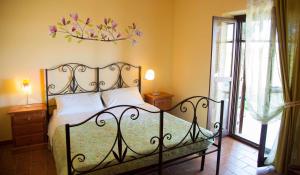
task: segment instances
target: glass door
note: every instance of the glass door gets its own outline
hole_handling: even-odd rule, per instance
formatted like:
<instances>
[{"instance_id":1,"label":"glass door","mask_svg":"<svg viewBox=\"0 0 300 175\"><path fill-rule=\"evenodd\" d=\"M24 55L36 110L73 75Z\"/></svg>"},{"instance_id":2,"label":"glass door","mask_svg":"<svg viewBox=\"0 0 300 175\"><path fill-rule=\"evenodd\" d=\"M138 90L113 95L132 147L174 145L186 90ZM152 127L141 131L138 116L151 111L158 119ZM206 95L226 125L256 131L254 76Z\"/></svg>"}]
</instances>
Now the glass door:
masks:
<instances>
[{"instance_id":1,"label":"glass door","mask_svg":"<svg viewBox=\"0 0 300 175\"><path fill-rule=\"evenodd\" d=\"M235 36L236 20L232 19L217 17L213 17L212 43L212 51L210 79L210 90L209 94L210 98L217 100L224 100L224 117L223 130L224 135L228 135L229 131L229 116L230 102L232 82L232 69L234 62L233 60L234 54ZM215 106L210 108L208 120L208 127L212 128L214 123L219 121L219 113L220 111L219 106Z\"/></svg>"},{"instance_id":2,"label":"glass door","mask_svg":"<svg viewBox=\"0 0 300 175\"><path fill-rule=\"evenodd\" d=\"M246 44L245 40L246 24L246 16L244 15L234 17L237 21L236 46L236 53L235 57L236 63L236 68L235 74L233 80L233 91L234 91L232 99L232 107L231 111L233 119L232 134L240 139L249 143L257 147L259 146L261 140L261 136L268 134L266 142L266 148L272 148L274 140L275 140L278 134L276 132L280 125L280 120L272 121L269 125L267 130L262 128L262 123L254 119L251 115L246 103L247 99L245 95L247 88L251 87L251 84L246 84L245 80L246 76L245 69L245 48ZM270 103L278 103L282 101L282 90L281 85L278 59L272 59L271 63L270 82ZM260 43L263 44L268 45L268 40L264 43ZM259 67L258 63L253 62L253 64L257 64ZM261 132L264 131L264 133Z\"/></svg>"},{"instance_id":3,"label":"glass door","mask_svg":"<svg viewBox=\"0 0 300 175\"><path fill-rule=\"evenodd\" d=\"M273 147L273 151L278 134L278 129L280 125L280 120L274 120L267 125L260 122L253 118L253 117L249 108L248 110L246 93L247 89L252 88L251 84L246 84L246 70L245 59L246 39L245 35L246 31L246 15L239 15L241 16L236 16L232 19L217 17L213 17L212 44L210 82L210 98L218 100L224 100L224 119L223 130L225 134L254 147L258 149L258 165L261 166L264 164L266 154L275 154L271 151ZM270 104L282 102L282 90L280 78L279 64L278 59L273 58L270 63L270 89L269 100ZM209 109L208 118L208 127L211 128L215 122L218 122L220 109L216 106ZM262 45L268 45L269 41L260 41ZM257 64L259 67L259 63L253 62L253 65Z\"/></svg>"},{"instance_id":4,"label":"glass door","mask_svg":"<svg viewBox=\"0 0 300 175\"><path fill-rule=\"evenodd\" d=\"M247 75L245 73L245 54L246 42L245 38L246 28L245 29L246 23L246 15L241 15L239 16L234 16L237 22L236 43L235 62L236 60L235 73L233 83L233 90L234 92L232 98L232 104L231 113L232 119L231 134L240 140L252 145L253 146L258 147L260 141L261 129L261 123L253 118L250 114L247 107L246 102L246 98L245 96L247 87L252 85L246 85L245 79Z\"/></svg>"}]
</instances>

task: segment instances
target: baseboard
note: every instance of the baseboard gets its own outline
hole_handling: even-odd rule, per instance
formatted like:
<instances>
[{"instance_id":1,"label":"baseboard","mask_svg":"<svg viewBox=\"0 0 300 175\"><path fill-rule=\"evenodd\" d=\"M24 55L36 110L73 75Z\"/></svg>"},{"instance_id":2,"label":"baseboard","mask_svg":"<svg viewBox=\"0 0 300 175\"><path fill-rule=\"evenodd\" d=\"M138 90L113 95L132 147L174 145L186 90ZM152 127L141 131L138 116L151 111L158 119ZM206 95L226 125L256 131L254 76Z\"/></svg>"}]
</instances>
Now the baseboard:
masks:
<instances>
[{"instance_id":1,"label":"baseboard","mask_svg":"<svg viewBox=\"0 0 300 175\"><path fill-rule=\"evenodd\" d=\"M0 141L0 146L5 145L13 144L13 140L2 140L4 141Z\"/></svg>"}]
</instances>

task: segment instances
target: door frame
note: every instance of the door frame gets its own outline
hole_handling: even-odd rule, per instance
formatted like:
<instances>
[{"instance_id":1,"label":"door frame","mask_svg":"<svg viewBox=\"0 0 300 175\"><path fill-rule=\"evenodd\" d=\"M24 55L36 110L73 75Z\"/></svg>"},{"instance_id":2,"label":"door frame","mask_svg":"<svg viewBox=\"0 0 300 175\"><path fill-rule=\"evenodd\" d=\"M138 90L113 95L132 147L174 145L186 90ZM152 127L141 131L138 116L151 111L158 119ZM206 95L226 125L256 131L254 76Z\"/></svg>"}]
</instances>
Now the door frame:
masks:
<instances>
[{"instance_id":1,"label":"door frame","mask_svg":"<svg viewBox=\"0 0 300 175\"><path fill-rule=\"evenodd\" d=\"M230 100L231 105L229 117L230 117L229 126L229 135L239 141L244 143L257 149L259 148L259 144L256 143L246 139L236 134L235 135L236 125L236 121L238 116L237 111L238 99L239 93L238 95L239 85L239 79L241 72L240 73L241 55L241 42L245 42L242 38L241 33L242 35L242 23L246 21L246 15L238 15L233 18L237 20L236 31L236 43L235 54L234 59L235 57L235 63L233 69L233 75L232 90L231 102Z\"/></svg>"},{"instance_id":2,"label":"door frame","mask_svg":"<svg viewBox=\"0 0 300 175\"><path fill-rule=\"evenodd\" d=\"M237 111L238 99L239 93L238 95L239 85L239 77L241 73L240 71L241 51L241 42L245 42L242 38L242 22L246 22L246 15L238 15L233 18L237 20L236 31L236 39L235 58L236 64L234 64L234 68L232 87L231 107L229 116L230 118L230 125L229 136L258 150L258 156L257 163L258 167L264 166L265 157L264 155L266 146L267 128L268 128L267 124L262 124L261 126L261 130L259 144L256 143L242 137L236 134L235 135L236 125L236 120L238 116Z\"/></svg>"},{"instance_id":3,"label":"door frame","mask_svg":"<svg viewBox=\"0 0 300 175\"><path fill-rule=\"evenodd\" d=\"M241 46L241 30L242 22L246 20L246 15L238 15L233 18L229 18L213 16L212 21L211 45L211 58L210 63L209 86L209 95L210 97L211 85L211 78L212 64L214 33L214 20L218 19L227 20L236 20L237 22L235 23L233 40L232 71L231 69L232 75L231 88L229 98L228 115L227 113L228 119L228 124L227 122L228 129L228 133L223 134L223 136L227 135L237 140L258 150L258 159L257 161L258 167L264 166L264 162L265 158L264 156L266 140L267 132L267 124L261 125L260 140L258 144L235 134L235 126L237 114L238 94L237 92L239 88L239 82L238 80L240 72ZM208 114L207 127L209 128L211 124L210 114L208 109Z\"/></svg>"},{"instance_id":4,"label":"door frame","mask_svg":"<svg viewBox=\"0 0 300 175\"><path fill-rule=\"evenodd\" d=\"M236 37L235 32L236 34L236 21L234 18L230 18L215 16L212 17L211 32L212 30L211 37L211 55L210 64L209 83L209 87L208 96L210 96L211 88L211 80L212 62L213 51L214 31L214 21L219 19L220 20L228 21L233 22L234 26L233 37L232 45L233 43L232 52L232 56L231 61L233 65L234 63L235 51ZM228 108L227 112L227 116L228 120L223 122L226 123L226 128L227 126L228 130L223 131L222 135L225 136L230 135L230 115L231 103L230 103L232 95L231 92L232 94L231 88L232 90L232 81L231 79L230 91ZM208 110L207 114L207 119L206 128L211 129L211 119L210 110ZM234 64L231 68L231 75L233 75L233 70Z\"/></svg>"}]
</instances>

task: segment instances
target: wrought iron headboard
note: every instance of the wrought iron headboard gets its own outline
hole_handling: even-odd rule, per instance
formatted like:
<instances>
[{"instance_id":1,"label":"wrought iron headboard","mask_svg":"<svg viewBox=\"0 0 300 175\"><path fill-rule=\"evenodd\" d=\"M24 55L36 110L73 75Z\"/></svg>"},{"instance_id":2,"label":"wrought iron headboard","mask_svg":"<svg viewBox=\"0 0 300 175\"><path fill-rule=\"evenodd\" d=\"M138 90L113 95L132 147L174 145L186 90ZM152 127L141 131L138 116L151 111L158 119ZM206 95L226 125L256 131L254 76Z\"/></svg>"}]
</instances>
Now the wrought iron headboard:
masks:
<instances>
[{"instance_id":1,"label":"wrought iron headboard","mask_svg":"<svg viewBox=\"0 0 300 175\"><path fill-rule=\"evenodd\" d=\"M136 66L128 63L122 62L117 62L101 67L91 67L83 64L77 63L72 63L62 64L52 68L45 70L46 90L47 116L49 117L50 108L54 106L49 104L49 97L53 96L71 94L83 93L100 92L119 88L126 87L130 87L129 82L125 82L124 76L122 73L124 70L129 71L132 69L138 69L138 77L133 80L134 86L138 86L140 93L141 91L141 66ZM62 73L70 73L67 81L63 87L57 90L55 84L49 82L49 73L52 71L58 71ZM87 71L94 71L94 77L91 78L94 79L90 82L88 82L91 89L85 89L76 76L76 73L83 73ZM117 71L117 76L115 81L113 81L112 85L106 88L104 87L106 84L105 80L100 79L100 70L108 70L113 72Z\"/></svg>"}]
</instances>

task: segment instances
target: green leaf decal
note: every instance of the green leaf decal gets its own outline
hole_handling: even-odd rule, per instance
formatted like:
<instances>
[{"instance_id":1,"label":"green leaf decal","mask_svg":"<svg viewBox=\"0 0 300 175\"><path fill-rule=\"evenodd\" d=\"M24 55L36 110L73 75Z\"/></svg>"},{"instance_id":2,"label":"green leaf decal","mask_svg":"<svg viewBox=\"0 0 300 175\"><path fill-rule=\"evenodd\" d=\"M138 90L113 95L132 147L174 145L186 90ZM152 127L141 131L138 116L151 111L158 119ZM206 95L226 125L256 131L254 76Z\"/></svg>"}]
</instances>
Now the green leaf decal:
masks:
<instances>
[{"instance_id":1,"label":"green leaf decal","mask_svg":"<svg viewBox=\"0 0 300 175\"><path fill-rule=\"evenodd\" d=\"M61 34L66 38L68 42L71 42L73 37L79 44L84 40L95 41L108 42L112 42L116 44L119 41L125 40L132 41L137 41L136 37L141 37L141 31L134 22L132 25L128 25L126 29L121 32L118 28L120 25L114 19L110 18L105 18L102 23L92 24L91 21L97 21L90 18L91 17L85 18L79 19L78 14L76 13L70 13L70 15L66 17L62 17L55 25L49 25L49 30L51 38L55 38L57 33ZM87 19L83 21L82 19Z\"/></svg>"}]
</instances>

